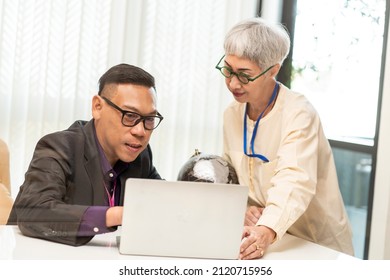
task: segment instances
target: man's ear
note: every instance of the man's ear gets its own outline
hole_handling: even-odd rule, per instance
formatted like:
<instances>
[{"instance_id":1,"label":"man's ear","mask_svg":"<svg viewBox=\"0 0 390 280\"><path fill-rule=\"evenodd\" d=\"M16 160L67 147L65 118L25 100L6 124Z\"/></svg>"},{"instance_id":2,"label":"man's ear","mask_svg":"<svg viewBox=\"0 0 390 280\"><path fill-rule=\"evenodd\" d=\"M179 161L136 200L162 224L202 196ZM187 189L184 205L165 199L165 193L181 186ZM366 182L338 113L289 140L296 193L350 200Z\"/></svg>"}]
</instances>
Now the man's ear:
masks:
<instances>
[{"instance_id":1,"label":"man's ear","mask_svg":"<svg viewBox=\"0 0 390 280\"><path fill-rule=\"evenodd\" d=\"M92 115L94 119L99 119L101 115L102 107L103 107L102 104L103 100L100 96L96 95L94 95L92 101Z\"/></svg>"}]
</instances>

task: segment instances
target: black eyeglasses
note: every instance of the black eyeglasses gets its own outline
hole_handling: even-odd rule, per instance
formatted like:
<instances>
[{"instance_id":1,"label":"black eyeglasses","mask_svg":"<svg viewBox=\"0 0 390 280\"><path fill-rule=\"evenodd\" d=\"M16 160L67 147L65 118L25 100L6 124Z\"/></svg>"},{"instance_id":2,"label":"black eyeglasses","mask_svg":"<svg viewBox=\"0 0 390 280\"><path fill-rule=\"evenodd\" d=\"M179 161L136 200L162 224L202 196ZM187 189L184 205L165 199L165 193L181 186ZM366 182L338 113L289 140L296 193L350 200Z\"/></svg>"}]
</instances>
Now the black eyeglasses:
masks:
<instances>
[{"instance_id":1,"label":"black eyeglasses","mask_svg":"<svg viewBox=\"0 0 390 280\"><path fill-rule=\"evenodd\" d=\"M217 69L221 72L223 76L227 78L231 78L234 74L242 84L247 84L250 82L252 82L260 77L270 70L271 68L275 66L276 65L273 65L268 68L264 71L258 75L254 77L250 77L246 74L242 72L234 72L230 67L224 66L219 66L219 65L224 57L226 56L224 54L215 67Z\"/></svg>"},{"instance_id":2,"label":"black eyeglasses","mask_svg":"<svg viewBox=\"0 0 390 280\"><path fill-rule=\"evenodd\" d=\"M142 121L145 129L148 130L152 130L156 128L161 122L163 120L163 116L158 112L156 112L156 115L148 116L143 116L135 112L123 110L108 99L106 97L102 96L101 96L105 101L107 104L116 109L122 113L122 118L121 120L123 125L127 127L133 127L137 125L138 123Z\"/></svg>"}]
</instances>

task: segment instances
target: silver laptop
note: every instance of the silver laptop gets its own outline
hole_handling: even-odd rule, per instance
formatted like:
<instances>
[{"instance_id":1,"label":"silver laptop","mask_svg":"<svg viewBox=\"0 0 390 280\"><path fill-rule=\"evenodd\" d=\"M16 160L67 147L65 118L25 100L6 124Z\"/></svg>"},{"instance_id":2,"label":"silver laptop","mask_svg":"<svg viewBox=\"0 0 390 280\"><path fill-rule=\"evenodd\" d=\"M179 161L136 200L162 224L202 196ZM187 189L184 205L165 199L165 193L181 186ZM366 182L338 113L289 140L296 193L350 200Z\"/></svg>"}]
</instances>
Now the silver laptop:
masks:
<instances>
[{"instance_id":1,"label":"silver laptop","mask_svg":"<svg viewBox=\"0 0 390 280\"><path fill-rule=\"evenodd\" d=\"M248 187L239 185L180 181L172 181L141 179L128 179L125 186L124 209L121 233L119 244L119 250L121 254L176 257L222 259L238 259L239 251L248 196Z\"/></svg>"}]
</instances>

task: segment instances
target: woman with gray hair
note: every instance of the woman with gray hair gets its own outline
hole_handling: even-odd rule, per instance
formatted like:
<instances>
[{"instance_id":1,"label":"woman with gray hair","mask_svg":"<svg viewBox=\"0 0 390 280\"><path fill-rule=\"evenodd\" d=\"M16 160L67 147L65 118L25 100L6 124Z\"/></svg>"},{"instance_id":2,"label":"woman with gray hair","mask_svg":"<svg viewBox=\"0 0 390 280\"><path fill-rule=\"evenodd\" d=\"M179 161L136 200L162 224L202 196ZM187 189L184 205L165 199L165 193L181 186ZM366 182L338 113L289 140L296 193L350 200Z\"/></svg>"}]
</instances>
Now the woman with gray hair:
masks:
<instances>
[{"instance_id":1,"label":"woman with gray hair","mask_svg":"<svg viewBox=\"0 0 390 280\"><path fill-rule=\"evenodd\" d=\"M235 168L240 184L249 186L249 196L242 244L240 250L240 259L252 259L262 257L271 243L281 239L286 232L296 236L345 253L353 255L352 233L339 188L337 176L332 150L324 133L319 116L308 100L301 94L294 92L277 81L276 77L290 49L290 37L282 25L267 22L260 18L254 18L238 23L226 34L224 45L225 53L216 66L225 78L227 87L235 99L224 111L224 156Z\"/></svg>"}]
</instances>

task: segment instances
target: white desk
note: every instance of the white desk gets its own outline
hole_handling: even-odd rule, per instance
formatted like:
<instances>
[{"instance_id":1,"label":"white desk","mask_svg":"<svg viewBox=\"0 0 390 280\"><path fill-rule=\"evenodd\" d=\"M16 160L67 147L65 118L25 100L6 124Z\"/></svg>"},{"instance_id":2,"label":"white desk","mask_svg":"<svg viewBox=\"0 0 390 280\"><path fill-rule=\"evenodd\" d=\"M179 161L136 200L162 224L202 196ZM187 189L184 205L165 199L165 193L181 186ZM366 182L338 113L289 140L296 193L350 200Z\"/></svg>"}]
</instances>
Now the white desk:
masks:
<instances>
[{"instance_id":1,"label":"white desk","mask_svg":"<svg viewBox=\"0 0 390 280\"><path fill-rule=\"evenodd\" d=\"M116 241L116 237L120 234L120 229L116 232L95 236L88 244L79 247L75 247L29 237L22 235L17 226L0 226L0 260L132 260L174 259L172 258L164 258L140 256L122 255L119 253ZM263 259L268 260L329 260L356 259L350 256L287 234L281 240L270 246Z\"/></svg>"}]
</instances>

